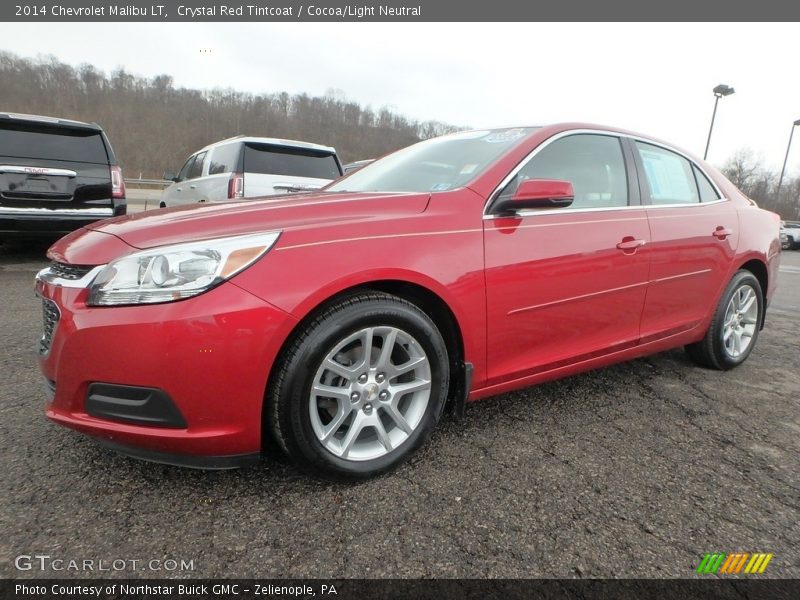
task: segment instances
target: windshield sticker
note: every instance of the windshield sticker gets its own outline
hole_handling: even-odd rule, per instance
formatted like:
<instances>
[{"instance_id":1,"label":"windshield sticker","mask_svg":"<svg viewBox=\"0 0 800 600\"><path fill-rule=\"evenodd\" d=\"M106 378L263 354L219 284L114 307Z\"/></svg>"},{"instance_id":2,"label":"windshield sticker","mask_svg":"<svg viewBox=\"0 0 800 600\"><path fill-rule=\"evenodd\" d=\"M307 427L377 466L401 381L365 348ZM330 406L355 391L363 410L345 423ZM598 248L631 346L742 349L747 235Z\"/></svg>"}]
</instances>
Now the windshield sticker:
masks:
<instances>
[{"instance_id":1,"label":"windshield sticker","mask_svg":"<svg viewBox=\"0 0 800 600\"><path fill-rule=\"evenodd\" d=\"M490 134L492 132L488 130L478 130L476 131L468 131L458 132L444 136L449 140L457 140L478 139ZM438 138L432 138L431 141L436 139Z\"/></svg>"},{"instance_id":2,"label":"windshield sticker","mask_svg":"<svg viewBox=\"0 0 800 600\"><path fill-rule=\"evenodd\" d=\"M478 165L476 164L466 164L461 170L459 174L463 175L467 175L473 173L476 169Z\"/></svg>"},{"instance_id":3,"label":"windshield sticker","mask_svg":"<svg viewBox=\"0 0 800 600\"><path fill-rule=\"evenodd\" d=\"M525 130L521 128L516 128L492 133L484 138L483 141L490 143L506 143L515 141L525 136Z\"/></svg>"},{"instance_id":4,"label":"windshield sticker","mask_svg":"<svg viewBox=\"0 0 800 600\"><path fill-rule=\"evenodd\" d=\"M448 190L451 186L451 184L447 183L438 183L431 186L430 191L443 191Z\"/></svg>"}]
</instances>

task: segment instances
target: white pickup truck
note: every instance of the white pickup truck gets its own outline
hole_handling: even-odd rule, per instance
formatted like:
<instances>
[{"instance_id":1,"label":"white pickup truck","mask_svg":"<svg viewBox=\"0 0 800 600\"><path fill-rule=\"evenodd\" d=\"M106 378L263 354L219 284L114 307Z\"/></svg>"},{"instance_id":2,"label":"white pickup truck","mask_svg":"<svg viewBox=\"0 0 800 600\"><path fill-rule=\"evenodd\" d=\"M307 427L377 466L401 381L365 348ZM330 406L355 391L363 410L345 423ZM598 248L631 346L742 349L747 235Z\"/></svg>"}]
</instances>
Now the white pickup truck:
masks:
<instances>
[{"instance_id":1,"label":"white pickup truck","mask_svg":"<svg viewBox=\"0 0 800 600\"><path fill-rule=\"evenodd\" d=\"M317 189L342 175L343 170L334 148L305 142L272 138L236 136L210 145L192 154L177 174L165 173L163 178L172 182L161 194L160 207L173 206L201 202L218 202Z\"/></svg>"},{"instance_id":2,"label":"white pickup truck","mask_svg":"<svg viewBox=\"0 0 800 600\"><path fill-rule=\"evenodd\" d=\"M800 222L786 221L782 221L781 224L780 234L781 244L783 249L796 249L800 248Z\"/></svg>"}]
</instances>

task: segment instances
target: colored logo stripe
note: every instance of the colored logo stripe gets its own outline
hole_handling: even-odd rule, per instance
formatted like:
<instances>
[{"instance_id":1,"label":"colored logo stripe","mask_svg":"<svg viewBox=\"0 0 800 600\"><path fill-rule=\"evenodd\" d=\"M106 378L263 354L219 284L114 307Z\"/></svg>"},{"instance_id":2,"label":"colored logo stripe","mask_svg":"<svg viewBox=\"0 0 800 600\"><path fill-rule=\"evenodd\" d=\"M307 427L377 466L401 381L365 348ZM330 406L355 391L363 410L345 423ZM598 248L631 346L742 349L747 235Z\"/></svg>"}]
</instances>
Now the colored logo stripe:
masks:
<instances>
[{"instance_id":1,"label":"colored logo stripe","mask_svg":"<svg viewBox=\"0 0 800 600\"><path fill-rule=\"evenodd\" d=\"M763 573L767 565L774 555L771 553L769 554L754 554L747 566L744 572L754 574L759 573Z\"/></svg>"},{"instance_id":2,"label":"colored logo stripe","mask_svg":"<svg viewBox=\"0 0 800 600\"><path fill-rule=\"evenodd\" d=\"M722 566L719 572L722 573L726 573L730 574L739 573L745 562L750 555L749 553L734 553L728 555L728 557Z\"/></svg>"},{"instance_id":3,"label":"colored logo stripe","mask_svg":"<svg viewBox=\"0 0 800 600\"><path fill-rule=\"evenodd\" d=\"M734 553L728 554L720 552L706 553L696 571L699 574L741 574L743 567L746 574L759 574L764 572L768 564L775 554L770 553Z\"/></svg>"},{"instance_id":4,"label":"colored logo stripe","mask_svg":"<svg viewBox=\"0 0 800 600\"><path fill-rule=\"evenodd\" d=\"M708 574L716 573L722 564L726 556L726 553L706 553L706 554L696 572Z\"/></svg>"}]
</instances>

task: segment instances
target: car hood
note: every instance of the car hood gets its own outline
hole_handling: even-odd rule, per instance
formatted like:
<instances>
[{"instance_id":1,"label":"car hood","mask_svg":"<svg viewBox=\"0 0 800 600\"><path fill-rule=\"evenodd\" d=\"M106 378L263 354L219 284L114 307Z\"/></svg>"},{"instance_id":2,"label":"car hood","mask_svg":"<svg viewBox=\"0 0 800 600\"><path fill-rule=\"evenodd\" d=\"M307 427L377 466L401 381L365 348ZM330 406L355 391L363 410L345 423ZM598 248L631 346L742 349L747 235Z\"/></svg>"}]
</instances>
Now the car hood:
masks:
<instances>
[{"instance_id":1,"label":"car hood","mask_svg":"<svg viewBox=\"0 0 800 600\"><path fill-rule=\"evenodd\" d=\"M321 225L379 219L388 219L424 211L430 198L430 194L400 193L334 193L318 192L217 204L199 204L146 212L100 221L87 227L92 230L115 236L134 248L143 249L169 244L275 230L287 231L293 229L317 227Z\"/></svg>"}]
</instances>

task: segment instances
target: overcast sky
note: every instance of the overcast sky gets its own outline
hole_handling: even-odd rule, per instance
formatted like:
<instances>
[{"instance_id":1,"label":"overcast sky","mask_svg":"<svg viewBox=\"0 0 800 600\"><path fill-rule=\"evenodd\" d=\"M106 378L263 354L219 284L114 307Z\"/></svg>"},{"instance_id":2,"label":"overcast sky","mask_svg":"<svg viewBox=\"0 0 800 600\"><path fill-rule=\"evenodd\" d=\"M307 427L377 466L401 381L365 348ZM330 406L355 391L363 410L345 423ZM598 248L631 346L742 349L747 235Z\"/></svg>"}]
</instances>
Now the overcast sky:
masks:
<instances>
[{"instance_id":1,"label":"overcast sky","mask_svg":"<svg viewBox=\"0 0 800 600\"><path fill-rule=\"evenodd\" d=\"M277 24L178 23L92 24L18 24L4 28L0 48L28 57L50 54L69 64L92 63L108 72L119 66L140 75L170 74L178 86L202 88L227 87L256 93L281 91L323 94L330 89L338 90L347 98L375 108L387 106L409 117L477 127L583 121L619 126L660 137L702 156L713 107L712 88L721 82L733 86L737 93L720 101L708 160L719 165L739 148L750 147L773 169L781 167L792 122L800 117L800 80L795 63L800 52L800 24L469 24L307 23ZM800 139L796 139L789 163L791 172L800 173Z\"/></svg>"}]
</instances>

